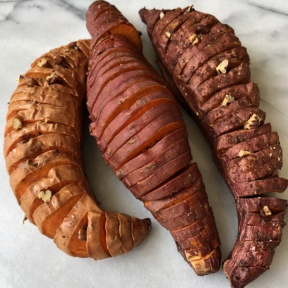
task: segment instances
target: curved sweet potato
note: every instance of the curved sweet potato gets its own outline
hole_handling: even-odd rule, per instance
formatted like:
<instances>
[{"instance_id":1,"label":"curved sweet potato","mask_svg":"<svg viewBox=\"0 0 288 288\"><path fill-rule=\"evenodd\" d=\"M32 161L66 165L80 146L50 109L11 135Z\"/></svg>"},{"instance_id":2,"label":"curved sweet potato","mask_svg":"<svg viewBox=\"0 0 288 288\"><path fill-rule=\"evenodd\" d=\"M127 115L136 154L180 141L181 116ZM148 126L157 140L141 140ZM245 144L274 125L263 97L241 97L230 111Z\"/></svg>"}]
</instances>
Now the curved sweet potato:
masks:
<instances>
[{"instance_id":1,"label":"curved sweet potato","mask_svg":"<svg viewBox=\"0 0 288 288\"><path fill-rule=\"evenodd\" d=\"M97 259L120 255L129 251L142 242L150 230L150 219L141 220L127 215L102 211L95 202L93 194L84 175L81 158L81 149L82 111L85 98L85 77L87 69L90 40L80 40L50 51L34 61L29 71L20 78L19 85L11 97L7 115L7 120L5 132L4 149L7 169L10 176L10 183L16 197L27 218L38 227L42 234L54 239L57 246L69 255L80 257L90 257Z\"/></svg>"}]
</instances>

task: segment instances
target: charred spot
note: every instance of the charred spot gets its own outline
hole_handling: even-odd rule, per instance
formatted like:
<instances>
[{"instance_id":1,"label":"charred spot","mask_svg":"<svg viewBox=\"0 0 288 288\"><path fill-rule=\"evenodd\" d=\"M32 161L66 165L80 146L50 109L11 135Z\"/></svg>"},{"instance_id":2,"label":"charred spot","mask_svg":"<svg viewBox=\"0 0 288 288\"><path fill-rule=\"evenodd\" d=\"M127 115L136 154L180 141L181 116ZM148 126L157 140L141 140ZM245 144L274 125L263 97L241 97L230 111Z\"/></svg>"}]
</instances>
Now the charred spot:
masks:
<instances>
[{"instance_id":1,"label":"charred spot","mask_svg":"<svg viewBox=\"0 0 288 288\"><path fill-rule=\"evenodd\" d=\"M54 61L56 65L61 66L65 68L69 68L70 66L66 60L64 56L57 55L56 57L55 55Z\"/></svg>"},{"instance_id":2,"label":"charred spot","mask_svg":"<svg viewBox=\"0 0 288 288\"><path fill-rule=\"evenodd\" d=\"M73 42L69 44L68 47L68 48L72 49L79 50L79 47L78 47L76 42Z\"/></svg>"},{"instance_id":3,"label":"charred spot","mask_svg":"<svg viewBox=\"0 0 288 288\"><path fill-rule=\"evenodd\" d=\"M239 267L247 267L247 261L246 261L242 259L241 259L239 263Z\"/></svg>"},{"instance_id":4,"label":"charred spot","mask_svg":"<svg viewBox=\"0 0 288 288\"><path fill-rule=\"evenodd\" d=\"M50 85L57 84L61 84L63 81L61 77L56 74L53 75L53 76L48 79L47 78L47 83Z\"/></svg>"},{"instance_id":5,"label":"charred spot","mask_svg":"<svg viewBox=\"0 0 288 288\"><path fill-rule=\"evenodd\" d=\"M232 279L236 281L238 281L242 278L240 276L234 273L232 276Z\"/></svg>"},{"instance_id":6,"label":"charred spot","mask_svg":"<svg viewBox=\"0 0 288 288\"><path fill-rule=\"evenodd\" d=\"M33 78L28 77L26 78L27 80L27 86L30 87L39 86L38 82Z\"/></svg>"},{"instance_id":7,"label":"charred spot","mask_svg":"<svg viewBox=\"0 0 288 288\"><path fill-rule=\"evenodd\" d=\"M196 29L196 33L199 34L203 34L201 35L208 34L210 30L206 26L202 25L198 25Z\"/></svg>"},{"instance_id":8,"label":"charred spot","mask_svg":"<svg viewBox=\"0 0 288 288\"><path fill-rule=\"evenodd\" d=\"M52 67L48 60L46 59L42 59L38 65L39 67L48 68L52 68Z\"/></svg>"},{"instance_id":9,"label":"charred spot","mask_svg":"<svg viewBox=\"0 0 288 288\"><path fill-rule=\"evenodd\" d=\"M27 134L23 136L21 143L24 143L22 144L26 143L31 139L35 137L35 135L31 134Z\"/></svg>"},{"instance_id":10,"label":"charred spot","mask_svg":"<svg viewBox=\"0 0 288 288\"><path fill-rule=\"evenodd\" d=\"M33 167L38 167L39 163L37 162L33 159L29 159L28 161L28 165L29 165Z\"/></svg>"}]
</instances>

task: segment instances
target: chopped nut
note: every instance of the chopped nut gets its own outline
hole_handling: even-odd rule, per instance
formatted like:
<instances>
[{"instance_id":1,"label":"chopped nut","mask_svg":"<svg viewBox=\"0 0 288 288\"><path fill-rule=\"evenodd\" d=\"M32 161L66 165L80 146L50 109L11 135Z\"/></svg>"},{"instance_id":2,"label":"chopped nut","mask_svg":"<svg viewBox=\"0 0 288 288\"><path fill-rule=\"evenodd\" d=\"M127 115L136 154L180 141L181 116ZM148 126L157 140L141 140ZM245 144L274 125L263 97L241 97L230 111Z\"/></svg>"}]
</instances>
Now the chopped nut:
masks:
<instances>
[{"instance_id":1,"label":"chopped nut","mask_svg":"<svg viewBox=\"0 0 288 288\"><path fill-rule=\"evenodd\" d=\"M47 59L43 58L41 59L40 60L37 64L37 66L43 68L41 67L47 68L51 68L51 66L48 61Z\"/></svg>"},{"instance_id":2,"label":"chopped nut","mask_svg":"<svg viewBox=\"0 0 288 288\"><path fill-rule=\"evenodd\" d=\"M232 96L228 94L226 94L221 104L221 106L226 106L236 100L235 99L233 96Z\"/></svg>"},{"instance_id":3,"label":"chopped nut","mask_svg":"<svg viewBox=\"0 0 288 288\"><path fill-rule=\"evenodd\" d=\"M38 86L38 85L37 81L33 78L31 78L27 77L27 86L30 87Z\"/></svg>"},{"instance_id":4,"label":"chopped nut","mask_svg":"<svg viewBox=\"0 0 288 288\"><path fill-rule=\"evenodd\" d=\"M227 59L223 60L216 68L216 70L218 74L223 74L227 73L227 68L229 63Z\"/></svg>"},{"instance_id":5,"label":"chopped nut","mask_svg":"<svg viewBox=\"0 0 288 288\"><path fill-rule=\"evenodd\" d=\"M21 129L23 126L23 121L21 117L17 115L18 116L15 116L12 122L12 126L15 131L16 129L16 131Z\"/></svg>"},{"instance_id":6,"label":"chopped nut","mask_svg":"<svg viewBox=\"0 0 288 288\"><path fill-rule=\"evenodd\" d=\"M163 11L162 10L159 17L160 17L161 20L165 15Z\"/></svg>"},{"instance_id":7,"label":"chopped nut","mask_svg":"<svg viewBox=\"0 0 288 288\"><path fill-rule=\"evenodd\" d=\"M185 12L189 13L190 12L193 10L194 10L193 5L189 6L188 6Z\"/></svg>"},{"instance_id":8,"label":"chopped nut","mask_svg":"<svg viewBox=\"0 0 288 288\"><path fill-rule=\"evenodd\" d=\"M134 137L130 138L131 139L127 142L130 144L134 144L136 141L136 137Z\"/></svg>"},{"instance_id":9,"label":"chopped nut","mask_svg":"<svg viewBox=\"0 0 288 288\"><path fill-rule=\"evenodd\" d=\"M257 128L258 127L262 120L257 114L253 114L244 124L244 129L249 130L255 128Z\"/></svg>"},{"instance_id":10,"label":"chopped nut","mask_svg":"<svg viewBox=\"0 0 288 288\"><path fill-rule=\"evenodd\" d=\"M168 37L166 38L169 38L171 37L171 33L167 31L166 33L165 31L165 35Z\"/></svg>"},{"instance_id":11,"label":"chopped nut","mask_svg":"<svg viewBox=\"0 0 288 288\"><path fill-rule=\"evenodd\" d=\"M77 50L79 50L79 47L78 47L76 42L73 42L69 44L68 47L69 48Z\"/></svg>"},{"instance_id":12,"label":"chopped nut","mask_svg":"<svg viewBox=\"0 0 288 288\"><path fill-rule=\"evenodd\" d=\"M65 68L69 68L69 65L66 60L65 57L58 55L54 57L54 61L56 65L59 65L64 67Z\"/></svg>"},{"instance_id":13,"label":"chopped nut","mask_svg":"<svg viewBox=\"0 0 288 288\"><path fill-rule=\"evenodd\" d=\"M197 37L197 35L196 34L192 34L189 38L189 41L192 43Z\"/></svg>"},{"instance_id":14,"label":"chopped nut","mask_svg":"<svg viewBox=\"0 0 288 288\"><path fill-rule=\"evenodd\" d=\"M60 76L55 73L57 72L53 71L50 75L46 77L46 80L49 85L56 84L61 84L62 82L62 80Z\"/></svg>"},{"instance_id":15,"label":"chopped nut","mask_svg":"<svg viewBox=\"0 0 288 288\"><path fill-rule=\"evenodd\" d=\"M44 202L46 203L46 202L50 201L51 197L52 197L52 193L51 190L48 190L44 191L40 191L37 196L40 199Z\"/></svg>"},{"instance_id":16,"label":"chopped nut","mask_svg":"<svg viewBox=\"0 0 288 288\"><path fill-rule=\"evenodd\" d=\"M19 78L16 79L16 82L21 82L19 81L25 78L25 76L21 74L20 73Z\"/></svg>"},{"instance_id":17,"label":"chopped nut","mask_svg":"<svg viewBox=\"0 0 288 288\"><path fill-rule=\"evenodd\" d=\"M146 171L156 169L157 167L157 163L153 162L151 163L146 166L145 165L145 169Z\"/></svg>"},{"instance_id":18,"label":"chopped nut","mask_svg":"<svg viewBox=\"0 0 288 288\"><path fill-rule=\"evenodd\" d=\"M192 45L196 45L195 44L199 43L199 38L197 37L192 43Z\"/></svg>"},{"instance_id":19,"label":"chopped nut","mask_svg":"<svg viewBox=\"0 0 288 288\"><path fill-rule=\"evenodd\" d=\"M239 157L241 157L252 154L250 151L242 150L242 148L238 154Z\"/></svg>"},{"instance_id":20,"label":"chopped nut","mask_svg":"<svg viewBox=\"0 0 288 288\"><path fill-rule=\"evenodd\" d=\"M270 210L268 206L264 206L263 209L263 213L264 211L265 216L269 216L273 214L272 213Z\"/></svg>"},{"instance_id":21,"label":"chopped nut","mask_svg":"<svg viewBox=\"0 0 288 288\"><path fill-rule=\"evenodd\" d=\"M117 177L120 177L122 175L122 171L120 168L118 171L117 169L115 173Z\"/></svg>"}]
</instances>

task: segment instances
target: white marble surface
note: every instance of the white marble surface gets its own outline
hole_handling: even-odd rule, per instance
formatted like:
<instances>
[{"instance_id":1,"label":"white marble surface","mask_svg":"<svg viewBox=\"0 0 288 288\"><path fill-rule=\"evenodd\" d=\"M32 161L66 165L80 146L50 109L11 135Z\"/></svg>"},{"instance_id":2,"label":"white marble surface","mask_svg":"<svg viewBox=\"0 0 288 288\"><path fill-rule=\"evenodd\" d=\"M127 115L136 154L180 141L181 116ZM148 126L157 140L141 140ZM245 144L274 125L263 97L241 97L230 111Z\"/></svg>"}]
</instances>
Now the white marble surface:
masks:
<instances>
[{"instance_id":1,"label":"white marble surface","mask_svg":"<svg viewBox=\"0 0 288 288\"><path fill-rule=\"evenodd\" d=\"M150 235L142 245L129 254L112 259L96 262L89 259L78 259L67 256L55 247L53 241L41 235L35 226L27 222L22 224L23 215L11 191L3 157L1 154L0 167L0 238L0 288L45 287L84 287L167 288L196 288L230 287L221 269L217 274L198 278L178 253L171 237L157 222L153 220L153 228ZM143 32L144 53L154 65L155 59L145 28L138 15L138 10L143 7L154 8L194 5L197 10L212 13L222 21L231 25L247 48L251 57L252 79L260 85L262 99L261 106L267 113L267 120L272 122L274 129L279 132L284 154L284 166L281 172L282 176L288 176L288 141L287 126L288 94L288 2L284 0L273 1L269 0L213 0L185 0L171 1L157 0L121 1L111 0L137 28ZM8 100L16 85L15 79L28 68L33 59L50 49L80 38L89 37L85 24L85 11L92 1L60 0L38 0L8 1L0 0L0 73L1 77L0 90L1 95L0 108L0 137L3 144L3 133ZM211 160L209 149L199 130L191 120L185 117L189 128L192 152L202 172L210 201L214 211L222 243L223 260L227 255L233 246L237 232L237 220L233 200L223 180ZM88 174L95 192L104 209L120 211L140 217L151 217L143 205L132 196L114 176L108 167L104 164L93 140L87 136L85 154ZM271 269L248 287L275 288L287 287L288 277L288 228L284 228L283 242L277 249ZM288 199L288 192L278 196Z\"/></svg>"}]
</instances>

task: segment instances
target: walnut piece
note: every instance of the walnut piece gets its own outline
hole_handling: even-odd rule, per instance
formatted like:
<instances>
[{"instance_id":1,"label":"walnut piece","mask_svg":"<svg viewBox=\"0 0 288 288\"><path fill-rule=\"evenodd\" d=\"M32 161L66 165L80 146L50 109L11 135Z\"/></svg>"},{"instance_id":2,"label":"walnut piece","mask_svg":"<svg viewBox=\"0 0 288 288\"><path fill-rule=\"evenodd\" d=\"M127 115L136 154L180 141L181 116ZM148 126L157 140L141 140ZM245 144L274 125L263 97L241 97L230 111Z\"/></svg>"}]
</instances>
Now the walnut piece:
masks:
<instances>
[{"instance_id":1,"label":"walnut piece","mask_svg":"<svg viewBox=\"0 0 288 288\"><path fill-rule=\"evenodd\" d=\"M47 68L51 68L51 67L47 59L45 58L44 58L40 59L40 60L37 64L38 67L43 68L41 67Z\"/></svg>"},{"instance_id":2,"label":"walnut piece","mask_svg":"<svg viewBox=\"0 0 288 288\"><path fill-rule=\"evenodd\" d=\"M160 17L161 20L165 15L163 11L162 10L159 17Z\"/></svg>"},{"instance_id":3,"label":"walnut piece","mask_svg":"<svg viewBox=\"0 0 288 288\"><path fill-rule=\"evenodd\" d=\"M238 155L240 158L247 155L251 155L252 153L249 151L243 150L241 149L238 154Z\"/></svg>"},{"instance_id":4,"label":"walnut piece","mask_svg":"<svg viewBox=\"0 0 288 288\"><path fill-rule=\"evenodd\" d=\"M193 46L194 45L198 43L199 41L198 36L197 38L197 34L192 34L189 38L190 44L191 42Z\"/></svg>"},{"instance_id":5,"label":"walnut piece","mask_svg":"<svg viewBox=\"0 0 288 288\"><path fill-rule=\"evenodd\" d=\"M168 31L166 32L165 33L166 37L169 38L171 37L171 33Z\"/></svg>"},{"instance_id":6,"label":"walnut piece","mask_svg":"<svg viewBox=\"0 0 288 288\"><path fill-rule=\"evenodd\" d=\"M40 199L45 203L49 201L50 201L51 197L52 197L52 193L51 190L46 190L44 191L40 191L37 196Z\"/></svg>"},{"instance_id":7,"label":"walnut piece","mask_svg":"<svg viewBox=\"0 0 288 288\"><path fill-rule=\"evenodd\" d=\"M15 116L12 122L12 125L13 129L17 131L18 130L22 129L23 125L23 121L21 117L17 115L18 116Z\"/></svg>"},{"instance_id":8,"label":"walnut piece","mask_svg":"<svg viewBox=\"0 0 288 288\"><path fill-rule=\"evenodd\" d=\"M194 11L193 5L189 6L188 6L185 12L188 13L192 11L193 9Z\"/></svg>"},{"instance_id":9,"label":"walnut piece","mask_svg":"<svg viewBox=\"0 0 288 288\"><path fill-rule=\"evenodd\" d=\"M135 137L130 138L128 142L130 144L134 144L137 140L138 139L134 136Z\"/></svg>"},{"instance_id":10,"label":"walnut piece","mask_svg":"<svg viewBox=\"0 0 288 288\"><path fill-rule=\"evenodd\" d=\"M230 62L226 59L222 61L216 68L217 73L219 74L223 74L227 73L227 68L229 63Z\"/></svg>"},{"instance_id":11,"label":"walnut piece","mask_svg":"<svg viewBox=\"0 0 288 288\"><path fill-rule=\"evenodd\" d=\"M268 206L264 206L263 209L263 213L264 211L265 216L269 216L273 214L272 213L270 210Z\"/></svg>"},{"instance_id":12,"label":"walnut piece","mask_svg":"<svg viewBox=\"0 0 288 288\"><path fill-rule=\"evenodd\" d=\"M31 87L38 86L38 85L37 81L33 78L27 77L27 82L26 82L28 87Z\"/></svg>"},{"instance_id":13,"label":"walnut piece","mask_svg":"<svg viewBox=\"0 0 288 288\"><path fill-rule=\"evenodd\" d=\"M221 104L221 106L226 106L236 100L235 99L233 96L232 96L228 94L226 94Z\"/></svg>"},{"instance_id":14,"label":"walnut piece","mask_svg":"<svg viewBox=\"0 0 288 288\"><path fill-rule=\"evenodd\" d=\"M50 75L46 77L46 80L49 85L56 84L61 84L62 82L62 80L60 76L55 73L57 72L53 71L52 71Z\"/></svg>"},{"instance_id":15,"label":"walnut piece","mask_svg":"<svg viewBox=\"0 0 288 288\"><path fill-rule=\"evenodd\" d=\"M244 129L249 130L255 128L257 128L261 122L262 120L258 115L254 113L244 124Z\"/></svg>"}]
</instances>

